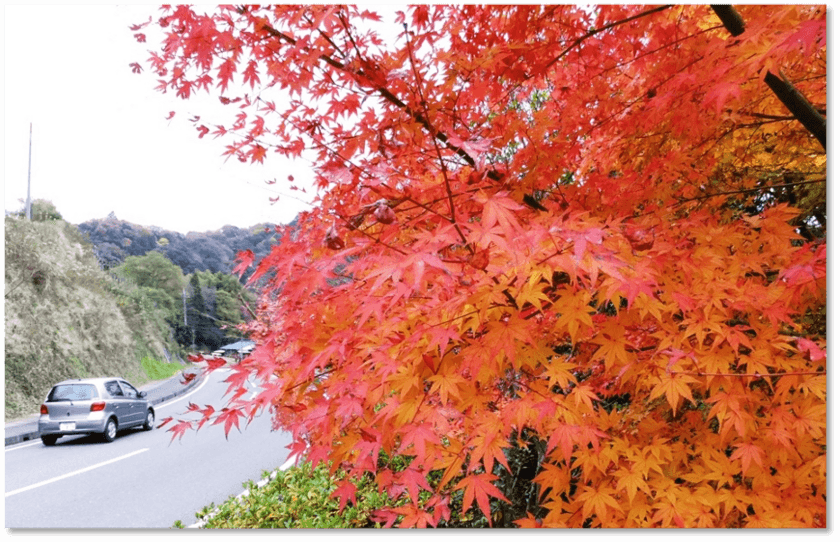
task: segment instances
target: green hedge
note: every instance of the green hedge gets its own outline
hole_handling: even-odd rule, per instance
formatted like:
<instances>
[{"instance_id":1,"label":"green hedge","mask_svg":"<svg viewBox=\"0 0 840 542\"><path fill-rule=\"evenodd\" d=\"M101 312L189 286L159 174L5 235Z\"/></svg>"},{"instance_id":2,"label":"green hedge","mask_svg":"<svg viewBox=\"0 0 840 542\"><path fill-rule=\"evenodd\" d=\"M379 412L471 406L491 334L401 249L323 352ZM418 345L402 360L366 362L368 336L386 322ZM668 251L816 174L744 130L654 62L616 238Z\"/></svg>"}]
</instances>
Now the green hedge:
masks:
<instances>
[{"instance_id":1,"label":"green hedge","mask_svg":"<svg viewBox=\"0 0 840 542\"><path fill-rule=\"evenodd\" d=\"M377 527L370 517L375 510L395 503L379 492L375 482L370 478L354 481L358 491L355 505L349 502L340 515L338 498L330 498L342 476L331 476L327 467L322 464L314 468L308 462L284 471L275 471L273 479L260 488L253 482L246 483L248 494L241 498L232 498L215 510L213 503L195 515L198 519L206 522L203 528L214 529L288 528L348 528ZM183 527L180 522L176 522L175 527ZM263 476L268 479L268 472Z\"/></svg>"}]
</instances>

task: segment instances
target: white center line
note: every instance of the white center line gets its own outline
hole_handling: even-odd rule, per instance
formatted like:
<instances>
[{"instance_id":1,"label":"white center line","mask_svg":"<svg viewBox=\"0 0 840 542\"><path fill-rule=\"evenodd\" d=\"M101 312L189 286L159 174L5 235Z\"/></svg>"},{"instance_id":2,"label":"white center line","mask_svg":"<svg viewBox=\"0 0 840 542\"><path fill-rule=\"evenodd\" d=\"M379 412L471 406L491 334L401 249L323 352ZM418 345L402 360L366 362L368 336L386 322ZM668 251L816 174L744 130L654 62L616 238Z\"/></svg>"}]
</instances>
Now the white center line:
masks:
<instances>
[{"instance_id":1,"label":"white center line","mask_svg":"<svg viewBox=\"0 0 840 542\"><path fill-rule=\"evenodd\" d=\"M7 447L4 449L4 453L37 445L41 445L43 446L42 442L39 439L37 442L33 442L13 447Z\"/></svg>"},{"instance_id":2,"label":"white center line","mask_svg":"<svg viewBox=\"0 0 840 542\"><path fill-rule=\"evenodd\" d=\"M149 450L149 448L144 448L128 454L103 462L57 477L53 478L28 486L5 493L5 498L55 482L80 474L84 473L97 468L125 459Z\"/></svg>"}]
</instances>

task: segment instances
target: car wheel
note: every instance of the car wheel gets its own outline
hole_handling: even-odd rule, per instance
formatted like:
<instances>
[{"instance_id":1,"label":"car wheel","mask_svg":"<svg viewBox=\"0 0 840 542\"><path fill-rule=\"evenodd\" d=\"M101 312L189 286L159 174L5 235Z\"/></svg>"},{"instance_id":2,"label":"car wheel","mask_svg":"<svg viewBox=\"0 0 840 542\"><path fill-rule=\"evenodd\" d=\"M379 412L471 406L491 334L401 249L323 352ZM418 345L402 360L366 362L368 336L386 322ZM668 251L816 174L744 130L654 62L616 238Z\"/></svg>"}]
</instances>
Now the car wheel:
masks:
<instances>
[{"instance_id":1,"label":"car wheel","mask_svg":"<svg viewBox=\"0 0 840 542\"><path fill-rule=\"evenodd\" d=\"M106 424L105 430L103 434L103 440L106 442L112 442L116 438L117 432L117 426L115 418L109 418Z\"/></svg>"},{"instance_id":2,"label":"car wheel","mask_svg":"<svg viewBox=\"0 0 840 542\"><path fill-rule=\"evenodd\" d=\"M56 444L58 437L57 435L45 435L40 437L44 445L48 446L52 446Z\"/></svg>"},{"instance_id":3,"label":"car wheel","mask_svg":"<svg viewBox=\"0 0 840 542\"><path fill-rule=\"evenodd\" d=\"M145 422L142 428L147 431L154 429L154 423L155 417L153 412L150 408L147 412Z\"/></svg>"}]
</instances>

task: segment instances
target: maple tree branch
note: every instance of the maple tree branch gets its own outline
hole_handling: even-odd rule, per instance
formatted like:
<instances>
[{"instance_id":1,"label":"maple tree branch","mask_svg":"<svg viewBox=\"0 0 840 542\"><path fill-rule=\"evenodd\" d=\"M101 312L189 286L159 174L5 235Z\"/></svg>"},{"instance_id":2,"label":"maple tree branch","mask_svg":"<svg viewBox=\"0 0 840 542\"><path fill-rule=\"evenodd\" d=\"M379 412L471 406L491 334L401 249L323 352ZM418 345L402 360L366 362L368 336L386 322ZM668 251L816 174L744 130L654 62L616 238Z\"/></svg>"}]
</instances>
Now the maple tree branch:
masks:
<instances>
[{"instance_id":1,"label":"maple tree branch","mask_svg":"<svg viewBox=\"0 0 840 542\"><path fill-rule=\"evenodd\" d=\"M318 27L317 31L333 48L342 58L346 58L346 54L335 44L331 37ZM308 15L306 15L303 17L310 25L314 25L314 23ZM343 23L343 18L339 9L338 17Z\"/></svg>"},{"instance_id":2,"label":"maple tree branch","mask_svg":"<svg viewBox=\"0 0 840 542\"><path fill-rule=\"evenodd\" d=\"M395 251L404 256L409 256L406 252L396 247L384 242L370 234L365 231L361 228L359 228L351 222L351 220L339 214L337 214L338 217L346 223L347 223L351 230L356 230L375 242Z\"/></svg>"},{"instance_id":3,"label":"maple tree branch","mask_svg":"<svg viewBox=\"0 0 840 542\"><path fill-rule=\"evenodd\" d=\"M827 371L804 371L781 373L711 373L701 372L679 371L668 371L669 374L677 374L693 376L704 376L741 377L747 377L756 378L771 377L794 376L813 376L826 375Z\"/></svg>"},{"instance_id":4,"label":"maple tree branch","mask_svg":"<svg viewBox=\"0 0 840 542\"><path fill-rule=\"evenodd\" d=\"M363 56L357 45L355 40L350 30L348 23L345 18L340 8L337 15L343 26L346 34L357 55L360 59L364 57Z\"/></svg>"},{"instance_id":5,"label":"maple tree branch","mask_svg":"<svg viewBox=\"0 0 840 542\"><path fill-rule=\"evenodd\" d=\"M744 32L746 28L743 20L739 13L730 5L711 5L711 8L719 18L729 33L734 36L738 36Z\"/></svg>"},{"instance_id":6,"label":"maple tree branch","mask_svg":"<svg viewBox=\"0 0 840 542\"><path fill-rule=\"evenodd\" d=\"M311 384L315 383L318 379L322 377L330 374L334 372L338 369L335 365L333 367L324 370L322 373L314 375L313 379L305 380L297 384L290 385L283 390L286 392L291 391L304 385ZM285 408L289 408L288 406Z\"/></svg>"},{"instance_id":7,"label":"maple tree branch","mask_svg":"<svg viewBox=\"0 0 840 542\"><path fill-rule=\"evenodd\" d=\"M697 33L684 36L673 41L666 43L655 49L645 52L627 60L619 62L603 70L589 79L590 82L596 77L602 76L623 66L631 64L643 58L660 52L685 41L696 38L706 33L713 31L721 27L712 27L697 32ZM671 79L673 77L669 77L666 81Z\"/></svg>"},{"instance_id":8,"label":"maple tree branch","mask_svg":"<svg viewBox=\"0 0 840 542\"><path fill-rule=\"evenodd\" d=\"M693 201L697 201L720 196L755 192L769 189L790 187L795 186L822 183L824 183L828 180L825 178L813 180L764 186L750 189L745 189L719 192L691 198L683 199L671 205L677 205Z\"/></svg>"},{"instance_id":9,"label":"maple tree branch","mask_svg":"<svg viewBox=\"0 0 840 542\"><path fill-rule=\"evenodd\" d=\"M778 121L783 121L798 120L793 116L787 116L773 115L754 112L746 112L745 115L757 118L773 120ZM824 111L817 110L823 113Z\"/></svg>"},{"instance_id":10,"label":"maple tree branch","mask_svg":"<svg viewBox=\"0 0 840 542\"><path fill-rule=\"evenodd\" d=\"M449 221L453 224L463 243L473 255L475 250L468 244L466 237L457 223L453 194L450 181L448 175L448 169L442 155L436 138L433 138L433 142L437 156L440 162L442 172L449 205L450 215ZM425 118L428 120L430 116L427 103L422 88L422 81L418 72L413 54L410 40L408 36L407 25L403 24L406 32L406 45L413 72L417 83L417 90L421 100L421 104L425 112Z\"/></svg>"},{"instance_id":11,"label":"maple tree branch","mask_svg":"<svg viewBox=\"0 0 840 542\"><path fill-rule=\"evenodd\" d=\"M768 70L765 75L764 81L781 102L808 131L817 139L825 150L827 125L826 120L808 100L787 79L781 71L776 75ZM744 21L732 5L712 5L711 8L716 14L732 36L736 37L745 32L746 28Z\"/></svg>"},{"instance_id":12,"label":"maple tree branch","mask_svg":"<svg viewBox=\"0 0 840 542\"><path fill-rule=\"evenodd\" d=\"M544 66L542 72L546 71L554 64L563 58L572 50L577 47L587 39L612 28L655 13L674 7L674 5L662 5L627 18L611 23L599 28L591 30L578 38L558 55ZM508 93L508 98L522 84L517 84ZM530 79L532 76L526 75L525 80ZM642 57L639 57L627 62L632 62ZM609 69L613 69L621 64L619 64ZM610 70L605 70L603 73Z\"/></svg>"},{"instance_id":13,"label":"maple tree branch","mask_svg":"<svg viewBox=\"0 0 840 542\"><path fill-rule=\"evenodd\" d=\"M585 40L611 28L615 27L652 14L658 12L674 7L673 5L663 5L643 12L619 21L616 21L599 28L591 30L578 38L545 66L544 71L567 55L571 50L579 46Z\"/></svg>"},{"instance_id":14,"label":"maple tree branch","mask_svg":"<svg viewBox=\"0 0 840 542\"><path fill-rule=\"evenodd\" d=\"M238 292L237 294L244 307L245 307L253 319L255 320L257 319L257 315L255 314L253 310L243 298L241 292Z\"/></svg>"},{"instance_id":15,"label":"maple tree branch","mask_svg":"<svg viewBox=\"0 0 840 542\"><path fill-rule=\"evenodd\" d=\"M422 209L439 217L444 220L451 222L450 218L439 213L427 205L420 202L408 196L405 200L411 203ZM440 201L445 198L440 198L440 199L430 202L430 204L435 202ZM421 212L417 217L413 217L416 219L423 215ZM409 211L414 208L407 208L403 211Z\"/></svg>"},{"instance_id":16,"label":"maple tree branch","mask_svg":"<svg viewBox=\"0 0 840 542\"><path fill-rule=\"evenodd\" d=\"M471 196L476 193L483 190L492 190L494 187L490 185L486 185L482 186L477 186L473 188L467 189L461 192L454 192L453 197L466 196ZM439 197L428 201L425 205L408 198L406 199L419 207L426 208L426 205L430 205L444 201L448 198L446 197ZM438 213L434 213L447 220L448 218ZM403 210L410 210L414 208L410 207Z\"/></svg>"},{"instance_id":17,"label":"maple tree branch","mask_svg":"<svg viewBox=\"0 0 840 542\"><path fill-rule=\"evenodd\" d=\"M450 324L460 319L469 317L470 316L481 313L481 311L486 309L476 309L447 320L435 323L436 324L428 324L428 327L432 328ZM487 305L487 309L498 309L507 308L509 305L503 305L496 303L491 303Z\"/></svg>"}]
</instances>

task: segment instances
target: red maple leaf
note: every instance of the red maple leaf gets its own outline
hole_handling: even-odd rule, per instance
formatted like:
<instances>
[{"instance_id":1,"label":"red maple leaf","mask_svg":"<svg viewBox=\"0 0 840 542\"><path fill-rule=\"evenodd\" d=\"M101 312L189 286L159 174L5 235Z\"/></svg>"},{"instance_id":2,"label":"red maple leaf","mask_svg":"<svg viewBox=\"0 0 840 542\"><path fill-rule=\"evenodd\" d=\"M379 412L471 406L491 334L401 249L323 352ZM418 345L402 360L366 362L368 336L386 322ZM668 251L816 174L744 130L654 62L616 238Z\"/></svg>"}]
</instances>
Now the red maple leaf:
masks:
<instances>
[{"instance_id":1,"label":"red maple leaf","mask_svg":"<svg viewBox=\"0 0 840 542\"><path fill-rule=\"evenodd\" d=\"M241 410L233 408L224 408L216 419L212 424L213 425L224 424L224 429L226 440L229 434L230 430L234 425L241 432L239 425L239 418L246 416Z\"/></svg>"},{"instance_id":2,"label":"red maple leaf","mask_svg":"<svg viewBox=\"0 0 840 542\"><path fill-rule=\"evenodd\" d=\"M489 497L494 497L508 503L510 502L492 482L499 478L494 475L487 473L482 473L467 476L456 485L453 489L464 489L464 493L462 511L465 514L471 505L476 502L481 510L492 526L489 500Z\"/></svg>"},{"instance_id":3,"label":"red maple leaf","mask_svg":"<svg viewBox=\"0 0 840 542\"><path fill-rule=\"evenodd\" d=\"M340 499L339 506L339 513L343 511L348 501L352 502L355 507L356 503L356 496L357 488L352 482L346 481L342 481L334 492L330 496L331 499L337 497Z\"/></svg>"},{"instance_id":4,"label":"red maple leaf","mask_svg":"<svg viewBox=\"0 0 840 542\"><path fill-rule=\"evenodd\" d=\"M267 149L261 145L256 144L251 147L250 154L252 163L255 162L263 163L266 155Z\"/></svg>"},{"instance_id":5,"label":"red maple leaf","mask_svg":"<svg viewBox=\"0 0 840 542\"><path fill-rule=\"evenodd\" d=\"M192 429L193 422L189 421L182 420L178 420L176 424L167 431L172 432L172 437L170 443L175 440L176 436L180 441L186 431ZM166 423L172 419L170 418L163 423L158 427L162 427Z\"/></svg>"},{"instance_id":6,"label":"red maple leaf","mask_svg":"<svg viewBox=\"0 0 840 542\"><path fill-rule=\"evenodd\" d=\"M255 254L249 249L247 250L241 251L237 254L236 258L237 264L232 271L232 273L236 274L241 278L243 274L252 264L255 258Z\"/></svg>"},{"instance_id":7,"label":"red maple leaf","mask_svg":"<svg viewBox=\"0 0 840 542\"><path fill-rule=\"evenodd\" d=\"M826 358L826 354L825 350L809 339L802 338L798 338L796 342L798 348L802 353L807 353L810 360L815 362L820 361Z\"/></svg>"}]
</instances>

